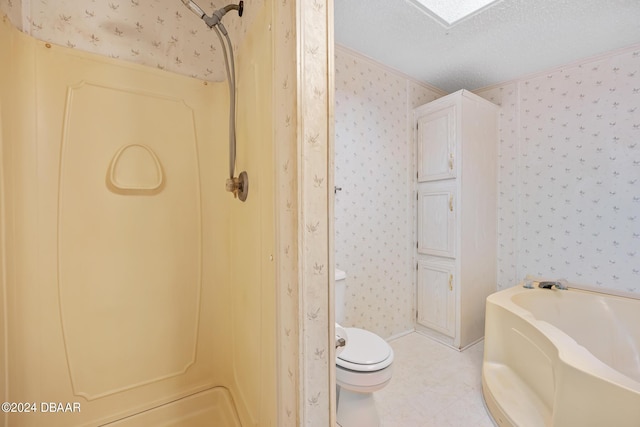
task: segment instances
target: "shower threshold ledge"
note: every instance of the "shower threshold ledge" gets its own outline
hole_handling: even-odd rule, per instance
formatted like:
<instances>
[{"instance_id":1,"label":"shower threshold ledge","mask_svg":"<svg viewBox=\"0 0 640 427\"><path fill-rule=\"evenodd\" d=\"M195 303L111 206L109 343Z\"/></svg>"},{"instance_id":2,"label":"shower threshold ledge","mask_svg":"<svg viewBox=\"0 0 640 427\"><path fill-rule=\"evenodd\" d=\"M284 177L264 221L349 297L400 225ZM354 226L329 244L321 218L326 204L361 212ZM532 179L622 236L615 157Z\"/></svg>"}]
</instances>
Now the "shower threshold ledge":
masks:
<instances>
[{"instance_id":1,"label":"shower threshold ledge","mask_svg":"<svg viewBox=\"0 0 640 427\"><path fill-rule=\"evenodd\" d=\"M104 427L141 427L145 426L168 427L209 427L213 425L220 427L241 427L232 399L228 390L223 387L215 387L138 414L104 425Z\"/></svg>"}]
</instances>

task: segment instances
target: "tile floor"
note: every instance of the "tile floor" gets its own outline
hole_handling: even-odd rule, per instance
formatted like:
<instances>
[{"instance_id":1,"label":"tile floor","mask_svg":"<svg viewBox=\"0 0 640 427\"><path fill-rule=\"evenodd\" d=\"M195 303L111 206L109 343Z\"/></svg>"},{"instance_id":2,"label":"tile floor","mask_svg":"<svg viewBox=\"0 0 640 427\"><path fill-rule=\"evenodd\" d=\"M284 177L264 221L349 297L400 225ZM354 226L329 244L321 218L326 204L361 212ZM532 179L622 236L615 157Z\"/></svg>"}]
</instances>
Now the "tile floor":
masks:
<instances>
[{"instance_id":1,"label":"tile floor","mask_svg":"<svg viewBox=\"0 0 640 427\"><path fill-rule=\"evenodd\" d=\"M495 427L487 412L482 401L481 380L481 368L483 353L483 340L461 353L415 332L390 341L395 356L393 378L387 386L374 394L381 421L381 427Z\"/></svg>"}]
</instances>

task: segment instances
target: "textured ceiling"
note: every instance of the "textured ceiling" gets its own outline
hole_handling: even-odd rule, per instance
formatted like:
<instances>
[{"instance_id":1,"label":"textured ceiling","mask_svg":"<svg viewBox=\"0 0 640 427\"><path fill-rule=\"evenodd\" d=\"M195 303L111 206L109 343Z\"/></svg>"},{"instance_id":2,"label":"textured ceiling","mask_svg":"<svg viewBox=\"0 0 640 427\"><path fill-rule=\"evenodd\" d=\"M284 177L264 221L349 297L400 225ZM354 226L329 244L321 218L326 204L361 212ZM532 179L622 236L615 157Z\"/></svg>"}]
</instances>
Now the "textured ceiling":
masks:
<instances>
[{"instance_id":1,"label":"textured ceiling","mask_svg":"<svg viewBox=\"0 0 640 427\"><path fill-rule=\"evenodd\" d=\"M459 89L476 89L505 81L640 42L640 0L503 0L447 28L425 9L410 0L335 0L335 42L415 78L451 93Z\"/></svg>"}]
</instances>

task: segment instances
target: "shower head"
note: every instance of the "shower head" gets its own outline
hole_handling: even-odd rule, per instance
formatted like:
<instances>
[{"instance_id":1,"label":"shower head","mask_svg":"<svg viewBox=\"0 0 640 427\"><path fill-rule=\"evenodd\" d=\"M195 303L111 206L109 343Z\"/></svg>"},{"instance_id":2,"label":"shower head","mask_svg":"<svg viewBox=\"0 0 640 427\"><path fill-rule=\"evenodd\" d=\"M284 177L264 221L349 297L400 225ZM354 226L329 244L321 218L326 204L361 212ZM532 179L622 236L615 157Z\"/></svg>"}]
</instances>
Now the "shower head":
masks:
<instances>
[{"instance_id":1,"label":"shower head","mask_svg":"<svg viewBox=\"0 0 640 427\"><path fill-rule=\"evenodd\" d=\"M185 6L186 6L195 14L200 18L204 20L207 25L212 28L217 25L221 24L222 17L227 13L232 10L237 10L239 15L242 16L243 12L243 1L240 1L238 5L232 4L228 5L213 12L211 16L207 16L205 12L192 0L181 0Z\"/></svg>"}]
</instances>

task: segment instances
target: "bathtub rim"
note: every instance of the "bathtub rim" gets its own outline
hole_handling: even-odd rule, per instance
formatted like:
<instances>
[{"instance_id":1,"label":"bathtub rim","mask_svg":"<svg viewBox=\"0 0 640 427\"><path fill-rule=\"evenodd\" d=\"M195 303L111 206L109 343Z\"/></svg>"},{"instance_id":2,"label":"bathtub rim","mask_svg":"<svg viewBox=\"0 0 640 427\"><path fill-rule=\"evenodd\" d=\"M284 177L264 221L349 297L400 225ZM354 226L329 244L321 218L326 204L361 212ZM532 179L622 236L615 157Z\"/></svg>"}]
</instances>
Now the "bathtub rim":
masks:
<instances>
[{"instance_id":1,"label":"bathtub rim","mask_svg":"<svg viewBox=\"0 0 640 427\"><path fill-rule=\"evenodd\" d=\"M593 294L599 298L625 299L627 301L639 299L635 298L628 299L620 295L615 295L572 287L568 291L553 289L526 289L520 284L496 292L487 298L487 316L500 316L492 321L487 321L486 325L500 325L500 331L504 327L519 330L518 323L523 327L525 323L530 327L536 329L553 348L554 369L579 371L580 375L589 376L592 380L605 382L617 388L624 393L629 393L630 398L636 403L640 397L640 382L633 377L628 376L616 370L595 356L587 349L563 331L550 323L538 319L527 309L517 304L512 298L519 294L526 294L532 292L541 293L562 293L569 292ZM515 409L512 415L512 406L505 406L497 393L499 389L493 390L487 369L493 370L492 365L502 365L511 371L511 367L490 351L485 350L482 367L482 393L484 405L494 424L500 427L518 427L515 415L520 420L521 410ZM515 317L512 325L510 320L504 322L499 320L505 314ZM493 341L485 332L485 343ZM549 415L552 419L555 413L553 409ZM523 412L532 414L539 413L536 409L535 412ZM635 413L632 421L638 419ZM635 306L637 302L630 301ZM548 425L544 423L539 425Z\"/></svg>"},{"instance_id":2,"label":"bathtub rim","mask_svg":"<svg viewBox=\"0 0 640 427\"><path fill-rule=\"evenodd\" d=\"M513 313L538 330L549 340L556 350L558 359L563 363L573 367L587 375L594 377L606 382L613 383L634 393L640 394L640 381L626 375L607 364L601 360L573 338L556 326L546 321L538 319L530 311L514 302L512 298L515 294L534 292L573 292L591 294L597 294L601 297L622 298L627 297L588 290L570 286L568 290L546 289L526 289L520 284L496 292L487 297L487 305L492 304ZM640 298L631 298L635 300L640 302ZM483 365L488 362L485 357Z\"/></svg>"},{"instance_id":3,"label":"bathtub rim","mask_svg":"<svg viewBox=\"0 0 640 427\"><path fill-rule=\"evenodd\" d=\"M609 288L600 287L588 284L572 282L568 282L568 288L571 290L576 290L607 295L608 296L613 296L640 300L640 293ZM551 279L547 277L541 276L526 275L525 279L517 283L516 285L502 289L497 290L497 293L504 290L523 285L525 280L529 279L537 282L542 281L552 281L557 279Z\"/></svg>"}]
</instances>

